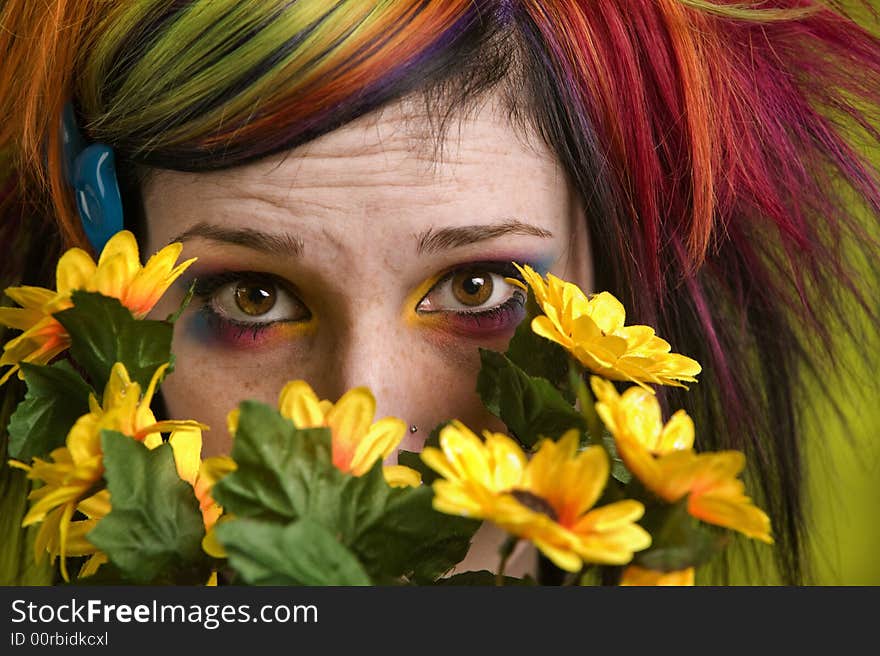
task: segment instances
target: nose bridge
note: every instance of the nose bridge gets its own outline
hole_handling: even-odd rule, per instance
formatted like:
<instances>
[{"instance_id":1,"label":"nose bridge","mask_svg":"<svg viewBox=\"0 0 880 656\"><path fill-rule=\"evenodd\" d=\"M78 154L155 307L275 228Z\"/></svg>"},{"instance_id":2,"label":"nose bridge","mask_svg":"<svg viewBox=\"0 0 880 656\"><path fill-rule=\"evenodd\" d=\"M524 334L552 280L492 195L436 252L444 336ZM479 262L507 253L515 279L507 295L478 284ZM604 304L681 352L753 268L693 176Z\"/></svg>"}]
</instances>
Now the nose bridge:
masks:
<instances>
[{"instance_id":1,"label":"nose bridge","mask_svg":"<svg viewBox=\"0 0 880 656\"><path fill-rule=\"evenodd\" d=\"M357 318L338 331L328 368L335 372L332 378L332 398L337 398L347 390L359 386L368 386L376 399L376 417L394 415L408 421L406 414L413 410L406 406L412 395L406 393L412 384L413 367L407 365L407 351L414 347L399 319L393 316L392 308L374 307L370 310L360 312Z\"/></svg>"}]
</instances>

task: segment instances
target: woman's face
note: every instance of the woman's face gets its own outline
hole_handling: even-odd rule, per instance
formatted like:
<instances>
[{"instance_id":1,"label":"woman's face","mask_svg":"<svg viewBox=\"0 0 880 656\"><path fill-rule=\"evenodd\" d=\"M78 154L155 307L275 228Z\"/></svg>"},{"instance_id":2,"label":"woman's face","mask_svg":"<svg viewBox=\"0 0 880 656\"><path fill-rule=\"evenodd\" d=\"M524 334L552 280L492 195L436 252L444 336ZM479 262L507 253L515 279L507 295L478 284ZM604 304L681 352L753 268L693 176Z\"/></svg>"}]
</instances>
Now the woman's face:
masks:
<instances>
[{"instance_id":1,"label":"woman's face","mask_svg":"<svg viewBox=\"0 0 880 656\"><path fill-rule=\"evenodd\" d=\"M242 399L255 399L274 404L286 381L306 379L321 397L334 401L350 387L368 386L377 399L377 418L393 414L418 429L408 433L401 448L417 451L437 423L456 417L474 429L502 427L485 411L475 390L480 346L503 351L523 313L523 293L503 279L517 274L510 262L526 263L590 287L590 265L583 210L554 156L538 139L512 126L497 102L488 101L480 111L454 118L446 136L438 144L430 116L403 102L363 118L281 156L236 169L194 174L156 170L143 189L151 253L176 239L184 242L183 256L199 258L153 313L161 318L174 311L195 277L197 294L175 327L176 370L162 386L171 418L196 418L212 427L205 436L207 456L230 450L225 417Z\"/></svg>"}]
</instances>

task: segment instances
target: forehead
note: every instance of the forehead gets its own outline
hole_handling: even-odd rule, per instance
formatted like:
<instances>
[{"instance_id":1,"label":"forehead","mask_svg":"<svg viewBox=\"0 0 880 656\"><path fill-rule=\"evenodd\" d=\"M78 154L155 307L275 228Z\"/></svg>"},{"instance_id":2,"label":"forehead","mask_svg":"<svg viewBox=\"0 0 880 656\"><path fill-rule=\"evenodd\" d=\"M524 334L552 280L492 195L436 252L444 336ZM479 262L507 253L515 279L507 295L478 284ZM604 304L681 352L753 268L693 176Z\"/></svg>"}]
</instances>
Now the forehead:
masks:
<instances>
[{"instance_id":1,"label":"forehead","mask_svg":"<svg viewBox=\"0 0 880 656\"><path fill-rule=\"evenodd\" d=\"M211 223L227 226L260 223L268 229L295 226L305 237L318 226L323 234L352 235L351 231L369 229L372 233L439 225L450 226L511 220L535 223L550 230L566 214L570 199L567 179L554 155L533 133L512 123L505 105L489 97L479 106L447 116L429 110L422 99L397 102L288 152L243 167L206 173L154 172L144 187L148 226L170 238L167 222L172 219L179 231L210 216Z\"/></svg>"}]
</instances>

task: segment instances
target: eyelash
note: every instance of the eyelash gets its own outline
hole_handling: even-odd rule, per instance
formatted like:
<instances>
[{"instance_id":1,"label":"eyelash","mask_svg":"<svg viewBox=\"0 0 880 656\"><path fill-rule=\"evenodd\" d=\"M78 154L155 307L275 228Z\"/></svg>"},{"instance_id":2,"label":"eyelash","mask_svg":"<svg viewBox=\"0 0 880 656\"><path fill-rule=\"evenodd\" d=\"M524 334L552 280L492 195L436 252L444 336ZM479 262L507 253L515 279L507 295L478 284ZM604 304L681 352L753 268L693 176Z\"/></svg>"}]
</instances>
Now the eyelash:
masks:
<instances>
[{"instance_id":1,"label":"eyelash","mask_svg":"<svg viewBox=\"0 0 880 656\"><path fill-rule=\"evenodd\" d=\"M210 305L215 294L228 284L245 282L273 286L288 294L304 307L298 297L283 280L274 275L247 271L228 271L196 278L193 295L201 300L201 306L197 311L199 316L213 335L222 335L228 340L236 342L243 341L245 336L250 335L252 341L256 341L270 329L279 325L306 321L312 317L294 322L282 320L263 322L247 322L225 317Z\"/></svg>"},{"instance_id":2,"label":"eyelash","mask_svg":"<svg viewBox=\"0 0 880 656\"><path fill-rule=\"evenodd\" d=\"M491 308L480 310L432 311L425 314L434 314L445 315L447 323L454 329L466 334L484 330L488 332L502 332L521 320L524 313L526 299L525 292L518 289L503 303ZM469 263L457 266L446 273L434 284L422 300L448 282L460 271L471 269L523 281L521 274L510 262L489 261Z\"/></svg>"},{"instance_id":3,"label":"eyelash","mask_svg":"<svg viewBox=\"0 0 880 656\"><path fill-rule=\"evenodd\" d=\"M216 293L228 284L245 282L254 284L272 286L287 293L305 308L298 296L285 281L275 275L248 271L228 271L197 278L194 287L194 296L202 302L196 313L211 334L233 343L243 342L248 336L252 342L256 342L270 330L281 325L302 323L311 319L311 313L304 319L292 321L286 320L246 322L224 316L211 305ZM457 310L433 311L425 313L440 315L455 329L466 333L485 330L488 323L488 331L499 331L513 324L515 316L522 313L525 305L525 294L518 289L504 303L485 310ZM448 282L457 273L466 269L480 270L500 276L522 280L520 273L510 262L493 261L469 263L457 266L446 273L426 293L425 297Z\"/></svg>"}]
</instances>

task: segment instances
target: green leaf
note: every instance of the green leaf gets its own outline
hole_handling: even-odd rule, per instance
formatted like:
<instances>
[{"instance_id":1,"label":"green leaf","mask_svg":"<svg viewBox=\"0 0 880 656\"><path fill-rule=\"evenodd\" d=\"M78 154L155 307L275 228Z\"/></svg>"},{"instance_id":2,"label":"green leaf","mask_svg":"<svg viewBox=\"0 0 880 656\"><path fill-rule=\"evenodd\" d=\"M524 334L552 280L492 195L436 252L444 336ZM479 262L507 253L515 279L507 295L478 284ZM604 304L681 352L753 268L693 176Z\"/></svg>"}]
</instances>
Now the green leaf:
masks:
<instances>
[{"instance_id":1,"label":"green leaf","mask_svg":"<svg viewBox=\"0 0 880 656\"><path fill-rule=\"evenodd\" d=\"M203 520L192 487L178 477L171 447L168 443L151 450L136 440L111 431L101 431L107 486L111 495L112 509L87 536L88 540L107 554L111 562L130 580L136 583L205 583L209 574L208 560L200 548L204 533Z\"/></svg>"},{"instance_id":2,"label":"green leaf","mask_svg":"<svg viewBox=\"0 0 880 656\"><path fill-rule=\"evenodd\" d=\"M530 288L526 305L526 317L518 326L505 354L510 361L532 377L543 378L559 391L570 404L574 403L575 397L568 383L569 365L571 358L566 350L560 345L534 333L531 327L532 319L543 314L536 302Z\"/></svg>"},{"instance_id":3,"label":"green leaf","mask_svg":"<svg viewBox=\"0 0 880 656\"><path fill-rule=\"evenodd\" d=\"M687 497L675 504L651 505L646 506L646 513L640 523L652 536L652 544L649 549L636 553L633 562L645 568L666 572L676 571L704 564L726 546L729 538L690 515L687 510Z\"/></svg>"},{"instance_id":4,"label":"green leaf","mask_svg":"<svg viewBox=\"0 0 880 656\"><path fill-rule=\"evenodd\" d=\"M290 420L283 417L273 408L253 401L245 401L240 406L241 411L231 456L237 464L237 469L219 481L212 489L212 495L228 512L239 516L279 522L286 522L308 516L327 516L338 504L329 497L344 485L343 474L332 465L330 431L324 428L299 430Z\"/></svg>"},{"instance_id":5,"label":"green leaf","mask_svg":"<svg viewBox=\"0 0 880 656\"><path fill-rule=\"evenodd\" d=\"M602 442L609 456L611 465L611 476L620 483L624 485L628 484L632 479L632 475L620 457L617 450L615 438L606 429L602 436Z\"/></svg>"},{"instance_id":6,"label":"green leaf","mask_svg":"<svg viewBox=\"0 0 880 656\"><path fill-rule=\"evenodd\" d=\"M235 519L217 525L217 536L226 549L231 565L247 584L256 585L368 586L371 580L353 553L339 542L330 532L318 523L307 518L285 525L250 519Z\"/></svg>"},{"instance_id":7,"label":"green leaf","mask_svg":"<svg viewBox=\"0 0 880 656\"><path fill-rule=\"evenodd\" d=\"M430 485L439 478L439 474L425 464L421 458L420 453L411 452L402 450L398 454L398 464L406 466L418 471L421 474L423 485ZM451 422L445 421L437 425L431 432L423 446L423 449L429 447L440 448L439 435L443 428Z\"/></svg>"},{"instance_id":8,"label":"green leaf","mask_svg":"<svg viewBox=\"0 0 880 656\"><path fill-rule=\"evenodd\" d=\"M253 401L242 403L232 455L237 464L237 470L220 480L212 490L214 498L232 515L283 525L307 519L320 524L358 557L373 581L389 582L410 576L424 581L449 570L463 558L478 523L441 514L431 509L431 488L390 488L384 479L380 462L360 478L342 473L332 464L330 432L326 429L298 429L274 409Z\"/></svg>"},{"instance_id":9,"label":"green leaf","mask_svg":"<svg viewBox=\"0 0 880 656\"><path fill-rule=\"evenodd\" d=\"M423 486L416 488L392 489L381 514L368 526L361 530L351 547L358 553L368 570L386 579L404 578L419 584L431 583L464 559L473 536L481 522L440 513L432 509L433 492L431 488ZM381 463L373 469L381 477Z\"/></svg>"},{"instance_id":10,"label":"green leaf","mask_svg":"<svg viewBox=\"0 0 880 656\"><path fill-rule=\"evenodd\" d=\"M193 279L177 310L166 318L166 322L174 325L189 305L194 297L197 281Z\"/></svg>"},{"instance_id":11,"label":"green leaf","mask_svg":"<svg viewBox=\"0 0 880 656\"><path fill-rule=\"evenodd\" d=\"M478 376L477 389L486 407L491 413L500 418L520 442L528 447L534 446L540 437L557 438L572 427L582 431L586 429L584 417L545 379L530 376L503 354L481 349L482 366Z\"/></svg>"},{"instance_id":12,"label":"green leaf","mask_svg":"<svg viewBox=\"0 0 880 656\"><path fill-rule=\"evenodd\" d=\"M88 399L93 390L65 360L49 366L39 366L26 363L21 364L27 386L26 397L17 407L9 422L8 431L10 437L9 455L20 460L29 461L34 457L44 456L65 443L66 436L77 419L89 412Z\"/></svg>"},{"instance_id":13,"label":"green leaf","mask_svg":"<svg viewBox=\"0 0 880 656\"><path fill-rule=\"evenodd\" d=\"M137 320L118 300L95 293L76 291L72 296L74 307L54 315L70 335L72 342L70 351L72 356L88 375L95 389L103 390L109 377L112 366L117 362L123 362L131 378L145 389L157 368L172 361L171 349L173 325L167 321Z\"/></svg>"}]
</instances>

